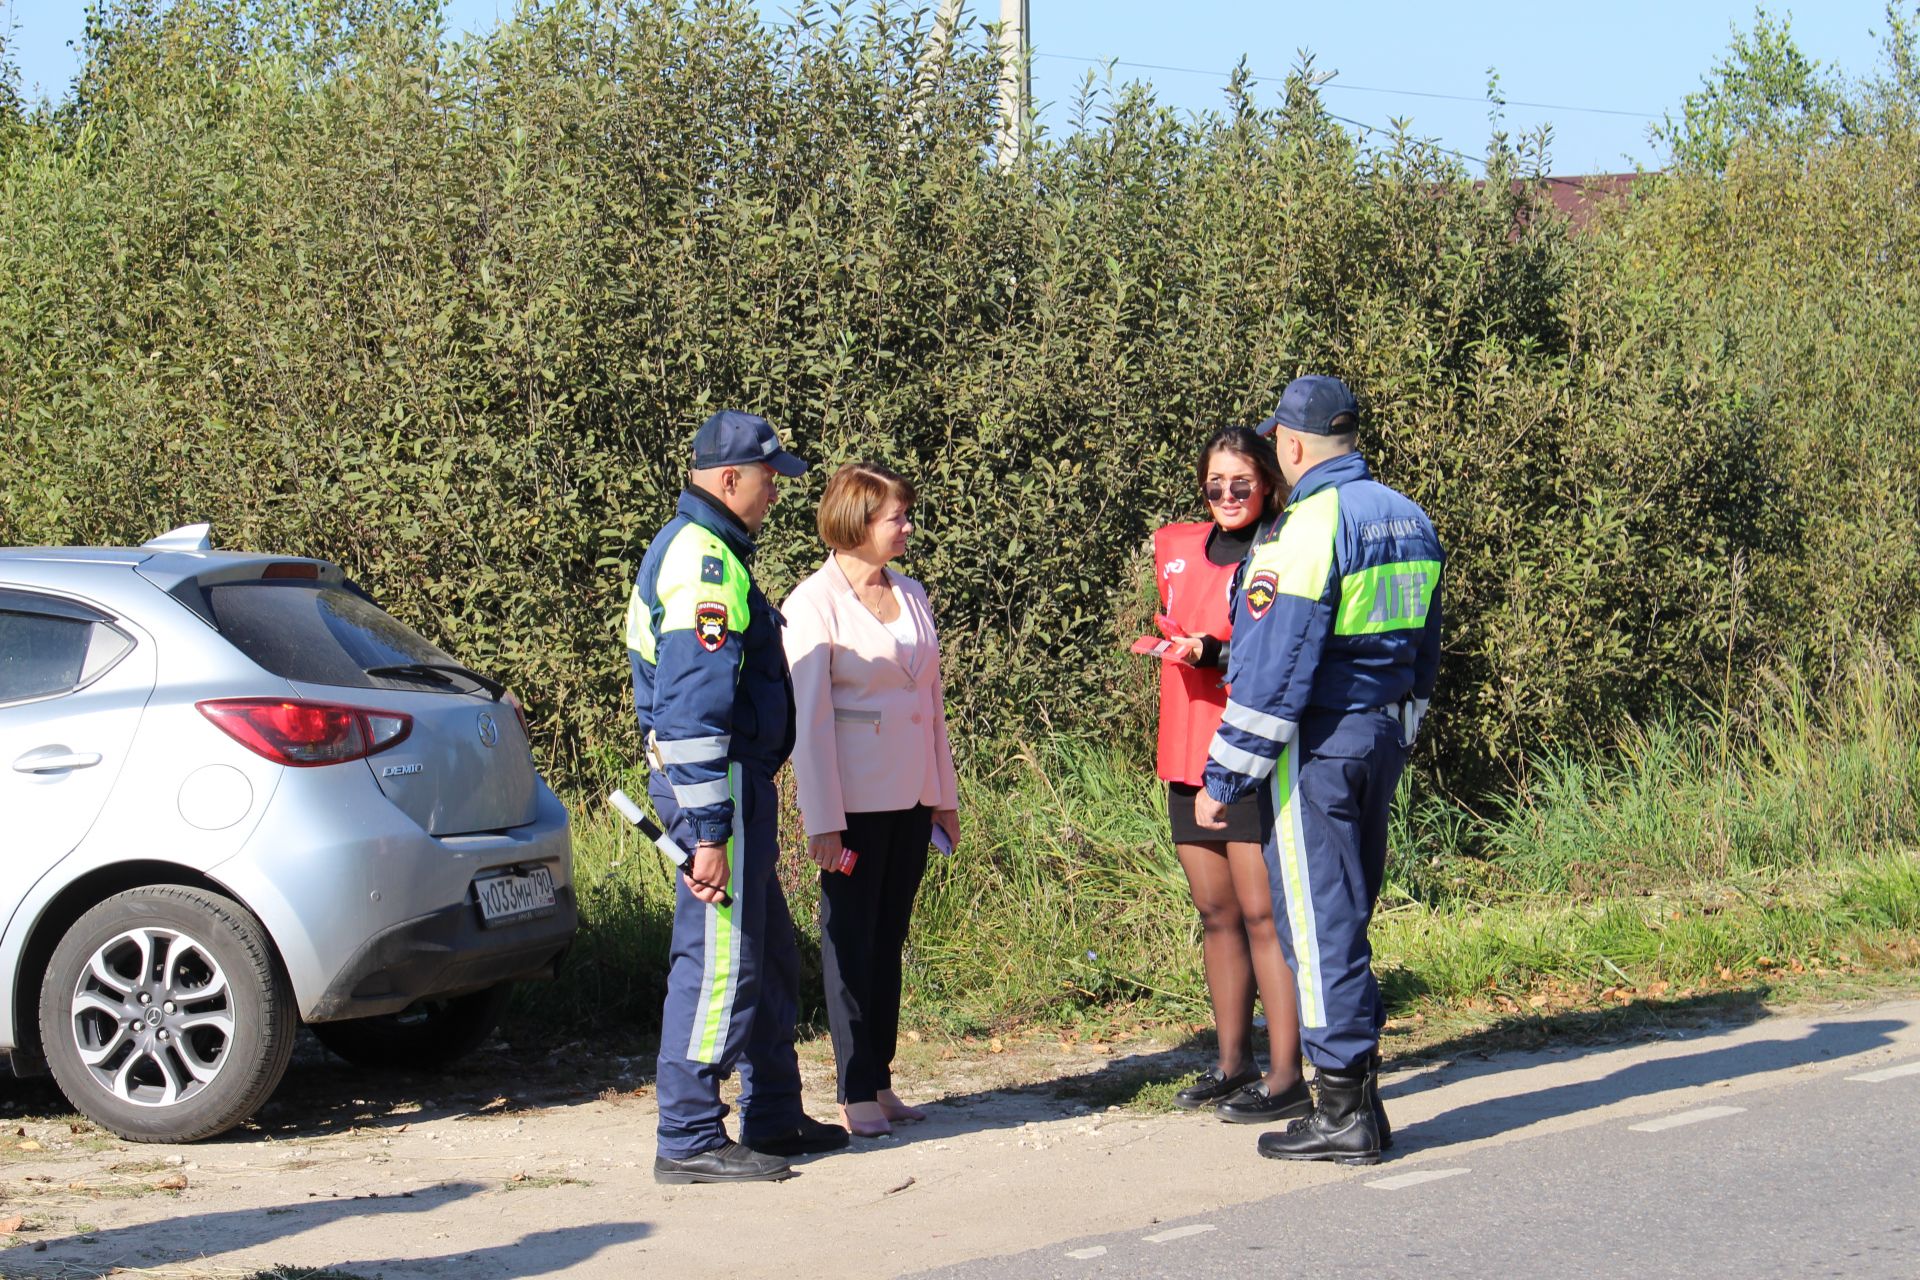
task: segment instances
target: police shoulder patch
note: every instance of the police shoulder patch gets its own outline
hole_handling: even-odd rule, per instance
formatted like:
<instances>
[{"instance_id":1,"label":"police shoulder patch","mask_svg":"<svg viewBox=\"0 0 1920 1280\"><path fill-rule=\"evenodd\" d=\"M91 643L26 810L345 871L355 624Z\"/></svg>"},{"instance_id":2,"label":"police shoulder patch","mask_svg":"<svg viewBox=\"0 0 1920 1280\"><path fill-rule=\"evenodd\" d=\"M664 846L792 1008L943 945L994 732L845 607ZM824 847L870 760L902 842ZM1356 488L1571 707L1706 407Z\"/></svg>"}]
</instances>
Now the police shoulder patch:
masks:
<instances>
[{"instance_id":1,"label":"police shoulder patch","mask_svg":"<svg viewBox=\"0 0 1920 1280\"><path fill-rule=\"evenodd\" d=\"M725 565L723 560L719 557L711 555L704 555L701 562L700 579L703 583L720 584L725 581Z\"/></svg>"},{"instance_id":2,"label":"police shoulder patch","mask_svg":"<svg viewBox=\"0 0 1920 1280\"><path fill-rule=\"evenodd\" d=\"M702 602L695 607L695 634L702 647L710 652L716 652L724 645L727 635L728 612L725 604L718 602Z\"/></svg>"},{"instance_id":3,"label":"police shoulder patch","mask_svg":"<svg viewBox=\"0 0 1920 1280\"><path fill-rule=\"evenodd\" d=\"M1255 619L1262 618L1269 610L1277 595L1278 579L1275 571L1263 569L1253 575L1246 589L1245 598L1250 616Z\"/></svg>"}]
</instances>

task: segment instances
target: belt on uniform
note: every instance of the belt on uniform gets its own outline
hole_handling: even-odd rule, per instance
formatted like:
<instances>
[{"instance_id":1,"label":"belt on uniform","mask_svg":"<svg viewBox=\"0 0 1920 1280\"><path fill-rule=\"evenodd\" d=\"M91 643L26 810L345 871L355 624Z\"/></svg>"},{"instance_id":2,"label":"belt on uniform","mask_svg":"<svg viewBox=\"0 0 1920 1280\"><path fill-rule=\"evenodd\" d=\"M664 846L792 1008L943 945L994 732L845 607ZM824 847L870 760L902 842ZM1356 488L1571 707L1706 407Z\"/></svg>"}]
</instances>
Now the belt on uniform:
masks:
<instances>
[{"instance_id":1,"label":"belt on uniform","mask_svg":"<svg viewBox=\"0 0 1920 1280\"><path fill-rule=\"evenodd\" d=\"M1340 716L1373 714L1383 712L1397 716L1400 714L1406 700L1402 699L1384 703L1365 708L1357 709L1318 707L1309 707L1309 713Z\"/></svg>"}]
</instances>

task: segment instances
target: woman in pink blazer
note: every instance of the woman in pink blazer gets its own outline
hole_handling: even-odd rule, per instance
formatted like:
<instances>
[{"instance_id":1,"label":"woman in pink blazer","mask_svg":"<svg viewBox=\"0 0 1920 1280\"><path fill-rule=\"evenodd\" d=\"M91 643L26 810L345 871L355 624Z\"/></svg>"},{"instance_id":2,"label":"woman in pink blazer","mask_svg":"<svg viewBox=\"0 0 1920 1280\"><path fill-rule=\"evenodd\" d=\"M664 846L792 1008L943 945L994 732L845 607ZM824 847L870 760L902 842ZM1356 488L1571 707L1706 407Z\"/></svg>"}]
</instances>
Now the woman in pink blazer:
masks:
<instances>
[{"instance_id":1,"label":"woman in pink blazer","mask_svg":"<svg viewBox=\"0 0 1920 1280\"><path fill-rule=\"evenodd\" d=\"M895 1052L902 978L901 957L933 830L937 825L949 850L958 836L957 786L945 718L938 640L921 584L887 567L906 550L914 488L905 478L879 465L850 464L830 478L817 516L821 537L832 550L823 565L786 598L784 640L795 689L797 738L792 760L811 858L821 869L822 956L830 1027L837 1062L839 1102L850 1133L870 1137L889 1133L892 1122L925 1118L893 1092L890 1066Z\"/></svg>"}]
</instances>

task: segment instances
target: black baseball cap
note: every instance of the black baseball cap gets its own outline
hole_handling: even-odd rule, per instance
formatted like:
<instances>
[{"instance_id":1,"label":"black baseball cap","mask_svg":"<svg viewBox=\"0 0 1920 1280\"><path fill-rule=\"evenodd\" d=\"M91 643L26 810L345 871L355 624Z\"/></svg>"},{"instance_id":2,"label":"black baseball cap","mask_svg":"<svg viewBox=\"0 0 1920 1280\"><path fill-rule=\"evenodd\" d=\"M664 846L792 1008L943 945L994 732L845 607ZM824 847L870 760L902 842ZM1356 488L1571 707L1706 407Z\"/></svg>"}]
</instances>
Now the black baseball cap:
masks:
<instances>
[{"instance_id":1,"label":"black baseball cap","mask_svg":"<svg viewBox=\"0 0 1920 1280\"><path fill-rule=\"evenodd\" d=\"M1274 413L1255 429L1265 436L1280 426L1306 433L1323 435L1344 434L1353 431L1358 425L1359 410L1356 400L1344 382L1335 377L1323 375L1307 375L1295 379L1288 384Z\"/></svg>"},{"instance_id":2,"label":"black baseball cap","mask_svg":"<svg viewBox=\"0 0 1920 1280\"><path fill-rule=\"evenodd\" d=\"M796 477L808 470L809 462L783 449L771 424L763 417L734 410L722 410L709 417L697 431L693 444L693 469L700 470L762 462L782 476Z\"/></svg>"}]
</instances>

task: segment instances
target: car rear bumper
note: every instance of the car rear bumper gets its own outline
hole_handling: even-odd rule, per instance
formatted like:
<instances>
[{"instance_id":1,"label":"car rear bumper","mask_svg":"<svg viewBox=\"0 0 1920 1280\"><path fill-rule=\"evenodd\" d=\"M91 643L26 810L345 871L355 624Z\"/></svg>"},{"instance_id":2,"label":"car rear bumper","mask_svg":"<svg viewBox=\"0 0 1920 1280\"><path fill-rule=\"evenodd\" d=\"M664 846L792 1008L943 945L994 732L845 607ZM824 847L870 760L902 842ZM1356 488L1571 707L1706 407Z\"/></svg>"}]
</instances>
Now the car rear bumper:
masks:
<instances>
[{"instance_id":1,"label":"car rear bumper","mask_svg":"<svg viewBox=\"0 0 1920 1280\"><path fill-rule=\"evenodd\" d=\"M448 837L433 837L381 796L367 772L341 768L290 771L259 827L239 854L214 867L211 874L261 919L275 943L304 1021L324 1021L394 1012L424 997L456 994L508 980L550 974L576 928L579 916L571 879L571 840L567 810L548 788L540 786L534 822L507 831ZM475 896L474 881L503 871L544 865L553 879L554 910L538 918L484 928Z\"/></svg>"},{"instance_id":2,"label":"car rear bumper","mask_svg":"<svg viewBox=\"0 0 1920 1280\"><path fill-rule=\"evenodd\" d=\"M550 977L571 941L579 919L571 885L557 888L554 914L505 926L483 927L473 903L457 904L393 926L373 937L346 963L320 998L303 1016L310 1023L394 1013L425 997L456 995L508 981Z\"/></svg>"}]
</instances>

